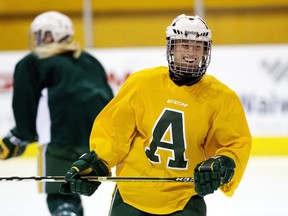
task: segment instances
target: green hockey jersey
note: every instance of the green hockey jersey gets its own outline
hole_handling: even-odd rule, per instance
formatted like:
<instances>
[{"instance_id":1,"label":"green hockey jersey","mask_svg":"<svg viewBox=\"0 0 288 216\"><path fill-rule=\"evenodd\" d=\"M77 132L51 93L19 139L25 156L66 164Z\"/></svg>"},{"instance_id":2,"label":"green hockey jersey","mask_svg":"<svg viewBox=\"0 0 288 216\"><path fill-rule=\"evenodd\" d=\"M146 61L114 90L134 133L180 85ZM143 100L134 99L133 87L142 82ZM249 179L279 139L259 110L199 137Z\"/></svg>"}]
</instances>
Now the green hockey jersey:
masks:
<instances>
[{"instance_id":1,"label":"green hockey jersey","mask_svg":"<svg viewBox=\"0 0 288 216\"><path fill-rule=\"evenodd\" d=\"M79 147L88 146L90 132L94 119L107 103L112 99L113 95L112 91L106 80L106 74L104 69L100 62L91 55L83 51L79 58L75 59L70 52L43 59L38 59L34 53L30 53L18 62L15 68L14 77L13 108L16 126L12 129L12 133L22 140L31 141L37 141L38 137L36 126L36 118L40 111L38 106L40 98L44 98L43 92L47 92L46 99L48 115L45 121L40 123L50 126L48 128L49 138L45 144L53 144Z\"/></svg>"}]
</instances>

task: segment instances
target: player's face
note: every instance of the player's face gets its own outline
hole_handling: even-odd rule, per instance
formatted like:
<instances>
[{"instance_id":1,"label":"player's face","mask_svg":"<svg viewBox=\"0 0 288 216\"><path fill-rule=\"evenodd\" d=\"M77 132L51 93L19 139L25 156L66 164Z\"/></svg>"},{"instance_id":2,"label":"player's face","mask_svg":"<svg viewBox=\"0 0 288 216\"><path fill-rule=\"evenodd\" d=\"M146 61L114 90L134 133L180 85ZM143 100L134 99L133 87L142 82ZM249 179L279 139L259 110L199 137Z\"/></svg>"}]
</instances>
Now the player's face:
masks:
<instances>
[{"instance_id":1,"label":"player's face","mask_svg":"<svg viewBox=\"0 0 288 216\"><path fill-rule=\"evenodd\" d=\"M50 31L46 31L44 34L44 37L42 41L43 44L48 44L52 42L53 42L53 37L51 32Z\"/></svg>"},{"instance_id":2,"label":"player's face","mask_svg":"<svg viewBox=\"0 0 288 216\"><path fill-rule=\"evenodd\" d=\"M51 32L49 31L47 31L45 32L43 38L42 36L42 32L40 31L36 32L31 34L32 38L30 39L31 41L30 47L33 51L36 47L45 45L53 42L53 37Z\"/></svg>"},{"instance_id":3,"label":"player's face","mask_svg":"<svg viewBox=\"0 0 288 216\"><path fill-rule=\"evenodd\" d=\"M204 53L204 49L203 42L199 41L187 40L175 40L174 48L173 48L172 52L174 55L174 62L175 66L184 67L194 68L198 68L201 61Z\"/></svg>"}]
</instances>

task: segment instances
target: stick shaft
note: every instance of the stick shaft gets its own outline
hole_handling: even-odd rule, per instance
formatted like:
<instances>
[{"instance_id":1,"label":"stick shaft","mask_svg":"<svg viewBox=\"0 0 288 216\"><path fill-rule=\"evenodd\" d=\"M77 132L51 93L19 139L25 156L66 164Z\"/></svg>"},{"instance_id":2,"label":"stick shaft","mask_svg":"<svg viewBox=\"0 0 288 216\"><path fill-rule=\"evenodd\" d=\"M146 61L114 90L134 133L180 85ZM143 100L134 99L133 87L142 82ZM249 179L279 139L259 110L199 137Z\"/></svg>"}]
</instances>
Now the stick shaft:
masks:
<instances>
[{"instance_id":1,"label":"stick shaft","mask_svg":"<svg viewBox=\"0 0 288 216\"><path fill-rule=\"evenodd\" d=\"M193 178L189 177L117 177L97 176L85 176L81 177L90 181L105 182L194 182ZM13 176L9 177L0 177L0 183L1 181L10 182L27 181L46 182L65 182L65 180L64 176L34 176L26 177Z\"/></svg>"}]
</instances>

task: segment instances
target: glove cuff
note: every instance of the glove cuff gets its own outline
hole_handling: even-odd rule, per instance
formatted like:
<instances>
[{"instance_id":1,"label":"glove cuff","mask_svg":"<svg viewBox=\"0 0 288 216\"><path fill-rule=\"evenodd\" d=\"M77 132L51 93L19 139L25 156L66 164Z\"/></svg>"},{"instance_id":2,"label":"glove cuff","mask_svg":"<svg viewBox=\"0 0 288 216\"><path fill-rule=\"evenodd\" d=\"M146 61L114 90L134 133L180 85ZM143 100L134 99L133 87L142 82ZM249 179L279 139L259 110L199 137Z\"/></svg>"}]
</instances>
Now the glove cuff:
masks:
<instances>
[{"instance_id":1,"label":"glove cuff","mask_svg":"<svg viewBox=\"0 0 288 216\"><path fill-rule=\"evenodd\" d=\"M2 139L6 141L3 141L3 142L12 144L16 146L22 147L26 146L30 143L32 142L30 141L23 140L17 137L10 131L10 132L6 135L7 136Z\"/></svg>"},{"instance_id":2,"label":"glove cuff","mask_svg":"<svg viewBox=\"0 0 288 216\"><path fill-rule=\"evenodd\" d=\"M91 164L91 168L92 168L96 175L97 176L109 176L111 175L107 166L102 160L98 159L96 160Z\"/></svg>"},{"instance_id":3,"label":"glove cuff","mask_svg":"<svg viewBox=\"0 0 288 216\"><path fill-rule=\"evenodd\" d=\"M218 159L220 163L221 169L221 185L222 185L231 181L231 180L234 175L234 170L236 167L236 165L233 159L227 156L221 155L217 156L219 157Z\"/></svg>"},{"instance_id":4,"label":"glove cuff","mask_svg":"<svg viewBox=\"0 0 288 216\"><path fill-rule=\"evenodd\" d=\"M89 166L92 170L88 169L89 171L87 174L89 173L89 175L103 176L107 176L111 174L110 173L108 167L102 160L98 158L98 156L93 149L92 151L81 156L80 159L81 160L85 161Z\"/></svg>"}]
</instances>

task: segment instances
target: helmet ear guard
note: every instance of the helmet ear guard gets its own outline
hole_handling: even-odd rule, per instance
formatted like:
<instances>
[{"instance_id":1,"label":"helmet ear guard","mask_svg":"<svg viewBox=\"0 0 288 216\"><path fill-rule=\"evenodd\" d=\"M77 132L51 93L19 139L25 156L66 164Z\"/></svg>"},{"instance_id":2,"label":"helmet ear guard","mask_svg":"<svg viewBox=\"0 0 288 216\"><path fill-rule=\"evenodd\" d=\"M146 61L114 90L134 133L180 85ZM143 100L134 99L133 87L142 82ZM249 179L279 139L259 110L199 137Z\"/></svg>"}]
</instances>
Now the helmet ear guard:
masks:
<instances>
[{"instance_id":1,"label":"helmet ear guard","mask_svg":"<svg viewBox=\"0 0 288 216\"><path fill-rule=\"evenodd\" d=\"M195 83L195 79L198 82L206 72L208 66L210 62L211 52L211 32L204 20L198 16L189 16L182 14L175 18L172 22L166 29L166 41L167 43L166 52L170 75L171 79L177 84L186 85L190 85ZM194 45L193 51L189 51L189 55L193 55L196 48L199 45L203 47L203 52L202 57L197 58L199 59L197 63L188 65L175 62L175 54L174 50L177 43L179 45L183 44L188 45L193 47Z\"/></svg>"}]
</instances>

